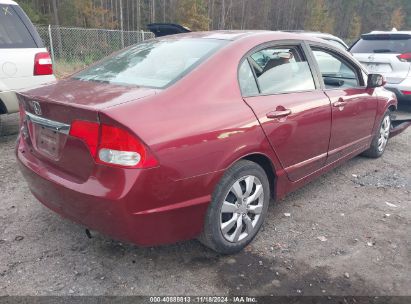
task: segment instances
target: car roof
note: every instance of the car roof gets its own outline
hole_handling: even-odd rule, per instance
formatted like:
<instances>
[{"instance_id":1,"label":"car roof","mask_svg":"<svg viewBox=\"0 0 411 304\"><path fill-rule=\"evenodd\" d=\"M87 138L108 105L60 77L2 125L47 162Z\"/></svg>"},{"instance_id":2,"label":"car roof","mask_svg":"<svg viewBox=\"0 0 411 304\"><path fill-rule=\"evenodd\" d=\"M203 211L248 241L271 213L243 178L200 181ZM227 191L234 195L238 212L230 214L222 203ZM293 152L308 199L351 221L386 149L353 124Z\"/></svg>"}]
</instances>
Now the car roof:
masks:
<instances>
[{"instance_id":1,"label":"car roof","mask_svg":"<svg viewBox=\"0 0 411 304\"><path fill-rule=\"evenodd\" d=\"M296 33L319 38L324 39L334 40L339 42L348 47L346 43L340 38L331 34L327 33L320 32L314 31L295 30L287 30L283 32L294 33Z\"/></svg>"},{"instance_id":2,"label":"car roof","mask_svg":"<svg viewBox=\"0 0 411 304\"><path fill-rule=\"evenodd\" d=\"M248 39L259 36L267 36L268 39L275 40L311 40L319 42L323 42L323 40L319 38L309 35L304 35L303 39L300 33L293 33L281 31L257 30L217 30L215 31L191 32L172 35L161 37L161 39L168 39L191 38L216 39L222 40L233 41Z\"/></svg>"},{"instance_id":3,"label":"car roof","mask_svg":"<svg viewBox=\"0 0 411 304\"><path fill-rule=\"evenodd\" d=\"M11 0L0 0L0 4L13 5L18 5L17 3Z\"/></svg>"}]
</instances>

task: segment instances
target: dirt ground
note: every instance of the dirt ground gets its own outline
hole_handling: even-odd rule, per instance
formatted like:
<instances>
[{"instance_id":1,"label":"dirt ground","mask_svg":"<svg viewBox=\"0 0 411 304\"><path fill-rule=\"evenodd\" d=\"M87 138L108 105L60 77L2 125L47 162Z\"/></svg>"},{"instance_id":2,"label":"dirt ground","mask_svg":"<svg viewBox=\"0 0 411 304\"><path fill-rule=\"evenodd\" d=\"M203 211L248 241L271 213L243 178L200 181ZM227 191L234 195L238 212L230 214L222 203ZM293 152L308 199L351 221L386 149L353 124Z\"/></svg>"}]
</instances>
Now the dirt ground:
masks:
<instances>
[{"instance_id":1,"label":"dirt ground","mask_svg":"<svg viewBox=\"0 0 411 304\"><path fill-rule=\"evenodd\" d=\"M88 239L83 228L61 218L41 205L30 193L17 167L13 151L18 128L17 115L2 116L2 134L0 142L0 295L229 295L354 295L358 296L411 295L411 128L391 140L384 156L376 160L357 157L280 201L272 203L265 224L254 242L241 253L233 256L221 256L207 249L195 240L169 246L144 248L118 242L93 232L93 239Z\"/></svg>"}]
</instances>

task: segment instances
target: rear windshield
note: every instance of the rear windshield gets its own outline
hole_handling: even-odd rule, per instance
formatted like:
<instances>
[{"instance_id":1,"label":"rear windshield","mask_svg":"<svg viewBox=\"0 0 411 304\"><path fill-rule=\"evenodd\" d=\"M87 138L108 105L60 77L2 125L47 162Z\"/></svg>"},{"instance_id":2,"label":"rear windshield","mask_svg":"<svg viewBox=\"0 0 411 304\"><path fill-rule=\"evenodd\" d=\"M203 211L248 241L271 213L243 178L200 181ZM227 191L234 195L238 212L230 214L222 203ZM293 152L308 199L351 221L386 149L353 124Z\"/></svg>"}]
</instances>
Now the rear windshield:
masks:
<instances>
[{"instance_id":1,"label":"rear windshield","mask_svg":"<svg viewBox=\"0 0 411 304\"><path fill-rule=\"evenodd\" d=\"M10 5L0 4L0 48L37 48L36 43L29 31L17 12L14 7L20 8L14 5Z\"/></svg>"},{"instance_id":2,"label":"rear windshield","mask_svg":"<svg viewBox=\"0 0 411 304\"><path fill-rule=\"evenodd\" d=\"M168 39L163 40L152 40L138 44L100 62L84 70L73 76L76 79L88 81L95 81L121 85L128 85L159 88L163 88L171 84L179 79L222 46L227 41L212 39L184 39L180 40Z\"/></svg>"},{"instance_id":3,"label":"rear windshield","mask_svg":"<svg viewBox=\"0 0 411 304\"><path fill-rule=\"evenodd\" d=\"M373 37L365 39L364 38L360 39L357 43L353 45L350 51L353 53L391 53L400 54L404 53L411 52L411 39L406 39L408 38L402 36L401 39L394 37L386 37L382 36L381 38L377 37Z\"/></svg>"}]
</instances>

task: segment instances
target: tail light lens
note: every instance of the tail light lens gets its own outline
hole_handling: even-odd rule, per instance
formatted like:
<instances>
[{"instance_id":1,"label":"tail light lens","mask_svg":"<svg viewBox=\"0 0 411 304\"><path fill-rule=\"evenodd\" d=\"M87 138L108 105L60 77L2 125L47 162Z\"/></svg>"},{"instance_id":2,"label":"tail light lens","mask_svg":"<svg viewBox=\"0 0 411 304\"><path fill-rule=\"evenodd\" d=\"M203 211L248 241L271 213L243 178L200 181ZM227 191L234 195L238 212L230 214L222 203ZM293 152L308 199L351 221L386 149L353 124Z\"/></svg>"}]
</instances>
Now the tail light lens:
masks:
<instances>
[{"instance_id":1,"label":"tail light lens","mask_svg":"<svg viewBox=\"0 0 411 304\"><path fill-rule=\"evenodd\" d=\"M397 57L400 61L405 62L411 62L411 53L405 53L403 54L397 56Z\"/></svg>"},{"instance_id":2,"label":"tail light lens","mask_svg":"<svg viewBox=\"0 0 411 304\"><path fill-rule=\"evenodd\" d=\"M97 163L128 168L147 168L157 166L158 162L145 145L142 143L134 136L127 131L121 128L92 122L76 120L72 123L70 131L71 136L81 139L88 147L91 154Z\"/></svg>"},{"instance_id":3,"label":"tail light lens","mask_svg":"<svg viewBox=\"0 0 411 304\"><path fill-rule=\"evenodd\" d=\"M40 53L35 54L34 70L34 74L35 76L44 75L51 75L53 74L53 70L52 61L49 54L50 53L44 52Z\"/></svg>"},{"instance_id":4,"label":"tail light lens","mask_svg":"<svg viewBox=\"0 0 411 304\"><path fill-rule=\"evenodd\" d=\"M70 130L70 135L78 138L84 141L94 159L96 157L99 135L99 124L94 122L75 120L72 124Z\"/></svg>"}]
</instances>

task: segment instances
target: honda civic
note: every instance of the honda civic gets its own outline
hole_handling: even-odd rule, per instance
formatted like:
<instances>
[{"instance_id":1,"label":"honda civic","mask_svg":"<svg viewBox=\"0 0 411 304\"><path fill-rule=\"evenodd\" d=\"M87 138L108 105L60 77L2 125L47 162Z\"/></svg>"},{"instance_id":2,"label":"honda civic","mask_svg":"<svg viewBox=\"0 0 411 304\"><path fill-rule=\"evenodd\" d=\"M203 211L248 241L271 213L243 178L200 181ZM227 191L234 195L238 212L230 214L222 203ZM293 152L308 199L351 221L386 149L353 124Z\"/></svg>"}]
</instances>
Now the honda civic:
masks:
<instances>
[{"instance_id":1,"label":"honda civic","mask_svg":"<svg viewBox=\"0 0 411 304\"><path fill-rule=\"evenodd\" d=\"M376 158L384 153L390 134L398 134L405 126L392 127L391 114L397 108L396 96L383 88L384 78L378 74L369 74L349 53L320 39L296 33L261 31L218 31L177 34L145 41L118 52L64 80L19 94L21 125L16 151L19 166L34 196L47 207L66 218L111 237L144 246L152 246L197 238L205 245L220 253L227 254L238 252L253 240L263 223L270 201L276 201L324 173L360 154Z\"/></svg>"}]
</instances>

